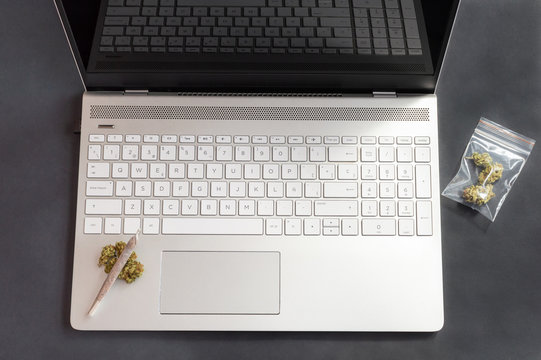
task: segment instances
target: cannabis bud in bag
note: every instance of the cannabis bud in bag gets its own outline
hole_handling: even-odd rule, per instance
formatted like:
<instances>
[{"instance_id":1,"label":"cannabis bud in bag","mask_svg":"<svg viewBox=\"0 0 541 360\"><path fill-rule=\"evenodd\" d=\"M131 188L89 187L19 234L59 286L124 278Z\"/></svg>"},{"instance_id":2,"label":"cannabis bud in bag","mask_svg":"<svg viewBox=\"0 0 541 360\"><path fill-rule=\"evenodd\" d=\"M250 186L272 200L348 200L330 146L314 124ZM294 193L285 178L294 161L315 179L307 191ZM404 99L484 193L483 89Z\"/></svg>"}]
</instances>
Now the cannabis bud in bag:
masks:
<instances>
[{"instance_id":1,"label":"cannabis bud in bag","mask_svg":"<svg viewBox=\"0 0 541 360\"><path fill-rule=\"evenodd\" d=\"M485 118L481 118L464 153L459 171L443 191L442 195L450 199L468 206L478 211L493 222L502 205L507 195L522 169L536 141L508 129Z\"/></svg>"}]
</instances>

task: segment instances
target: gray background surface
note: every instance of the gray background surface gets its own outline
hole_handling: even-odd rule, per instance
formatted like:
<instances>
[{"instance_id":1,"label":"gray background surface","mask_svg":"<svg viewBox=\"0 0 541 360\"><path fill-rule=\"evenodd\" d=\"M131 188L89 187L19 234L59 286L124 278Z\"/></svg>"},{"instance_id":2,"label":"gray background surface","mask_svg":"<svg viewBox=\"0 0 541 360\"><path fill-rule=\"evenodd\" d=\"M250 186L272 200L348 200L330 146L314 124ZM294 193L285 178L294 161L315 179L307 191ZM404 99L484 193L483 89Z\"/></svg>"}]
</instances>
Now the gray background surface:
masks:
<instances>
[{"instance_id":1,"label":"gray background surface","mask_svg":"<svg viewBox=\"0 0 541 360\"><path fill-rule=\"evenodd\" d=\"M442 207L444 283L446 324L437 334L306 333L77 332L70 327L69 320L76 184L79 138L73 132L79 118L82 87L51 0L17 1L0 0L0 202L0 359L103 359L107 358L155 359L392 359L541 359L541 247L540 192L541 158L536 147L495 223L491 224L473 211L444 199ZM456 172L460 157L479 117L483 116L541 141L541 0L463 0L437 92L439 100L441 182L443 188Z\"/></svg>"}]
</instances>

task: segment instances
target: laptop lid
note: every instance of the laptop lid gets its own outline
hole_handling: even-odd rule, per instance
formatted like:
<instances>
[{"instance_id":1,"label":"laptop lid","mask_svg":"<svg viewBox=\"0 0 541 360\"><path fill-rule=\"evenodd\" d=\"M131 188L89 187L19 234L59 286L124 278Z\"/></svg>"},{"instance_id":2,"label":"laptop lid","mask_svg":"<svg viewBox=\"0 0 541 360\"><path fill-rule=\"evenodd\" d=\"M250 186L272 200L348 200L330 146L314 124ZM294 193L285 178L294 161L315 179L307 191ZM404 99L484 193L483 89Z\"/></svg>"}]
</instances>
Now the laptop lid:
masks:
<instances>
[{"instance_id":1,"label":"laptop lid","mask_svg":"<svg viewBox=\"0 0 541 360\"><path fill-rule=\"evenodd\" d=\"M102 53L98 51L108 16L121 6L132 5L142 6L137 15L141 15L147 0L136 1L124 0L54 0L62 22L82 80L87 90L111 91L133 89L180 92L280 92L341 93L370 93L376 91L388 91L414 93L434 93L459 0L444 0L436 2L425 0L283 0L210 0L205 1L177 0L167 5L163 0L152 0L150 5L156 5L157 13L147 15L144 25L150 26L151 15L159 17L162 4L173 8L171 17L178 18L194 17L197 5L208 5L204 17L213 19L209 26L203 26L201 19L197 19L192 31L207 27L212 35L216 28L233 27L252 26L253 18L262 18L261 9L276 5L273 15L276 19L282 10L283 22L278 27L281 35L288 18L294 19L296 14L300 15L298 26L303 27L305 19L319 17L312 26L315 38L327 30L323 19L336 22L336 18L325 17L329 5L337 10L332 14L350 13L352 53L341 53L339 48L335 53L324 53L322 48L317 54L293 53L291 39L283 53L188 53L184 47L182 53L142 54ZM392 25L391 12L393 7L397 8L403 39L407 48L404 56L391 56ZM416 21L422 46L422 53L410 57L407 24ZM227 19L229 8L241 9L240 15L249 18L246 24L236 24L234 14L232 23L219 24L220 19ZM389 47L389 54L375 53L378 40L374 36L383 36ZM361 53L365 39L358 36L369 36L372 54ZM382 16L383 34L376 34L373 21L379 21L375 16ZM272 28L269 16L260 27L264 38L268 28ZM367 35L361 35L364 17L367 21ZM332 39L340 39L334 27L329 34ZM410 6L415 13L412 21L405 6ZM245 10L251 8L260 9L252 16ZM182 28L174 24L175 37ZM157 25L158 33L169 24ZM322 39L325 46L335 40ZM301 37L299 28L294 30L297 38ZM179 8L190 9L185 15ZM378 6L382 12L378 15Z\"/></svg>"}]
</instances>

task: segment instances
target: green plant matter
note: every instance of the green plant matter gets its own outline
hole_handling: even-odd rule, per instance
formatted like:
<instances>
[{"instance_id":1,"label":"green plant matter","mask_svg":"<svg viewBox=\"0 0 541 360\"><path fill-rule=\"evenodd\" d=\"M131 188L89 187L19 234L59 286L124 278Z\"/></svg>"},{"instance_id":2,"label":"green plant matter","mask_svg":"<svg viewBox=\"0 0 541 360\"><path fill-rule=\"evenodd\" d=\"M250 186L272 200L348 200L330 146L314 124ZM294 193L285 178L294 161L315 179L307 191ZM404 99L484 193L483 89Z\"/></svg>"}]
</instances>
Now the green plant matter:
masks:
<instances>
[{"instance_id":1,"label":"green plant matter","mask_svg":"<svg viewBox=\"0 0 541 360\"><path fill-rule=\"evenodd\" d=\"M499 163L494 163L494 164L486 166L484 169L479 175L478 180L479 184L492 184L494 183L501 178L503 171L503 165Z\"/></svg>"},{"instance_id":2,"label":"green plant matter","mask_svg":"<svg viewBox=\"0 0 541 360\"><path fill-rule=\"evenodd\" d=\"M486 186L478 185L472 185L466 188L463 192L463 198L468 202L473 203L480 206L485 204L495 196L493 189L493 185L487 184Z\"/></svg>"},{"instance_id":3,"label":"green plant matter","mask_svg":"<svg viewBox=\"0 0 541 360\"><path fill-rule=\"evenodd\" d=\"M491 156L487 153L486 152L481 154L476 152L471 155L473 156L466 158L468 159L472 159L474 162L476 166L480 167L485 168L493 163Z\"/></svg>"},{"instance_id":4,"label":"green plant matter","mask_svg":"<svg viewBox=\"0 0 541 360\"><path fill-rule=\"evenodd\" d=\"M121 254L124 250L126 246L125 242L120 241L113 245L108 245L103 248L98 262L98 266L104 266L104 272L109 273ZM132 252L129 258L119 274L118 278L125 280L127 283L131 283L141 276L144 271L144 267L143 264L136 260L137 256L135 252Z\"/></svg>"},{"instance_id":5,"label":"green plant matter","mask_svg":"<svg viewBox=\"0 0 541 360\"><path fill-rule=\"evenodd\" d=\"M489 153L480 153L474 152L471 157L467 157L466 159L472 159L475 165L483 169L478 176L478 181L477 185L472 185L463 190L463 197L465 201L479 205L484 205L495 196L493 189L493 184L502 177L503 171L503 165L499 163L495 163Z\"/></svg>"}]
</instances>

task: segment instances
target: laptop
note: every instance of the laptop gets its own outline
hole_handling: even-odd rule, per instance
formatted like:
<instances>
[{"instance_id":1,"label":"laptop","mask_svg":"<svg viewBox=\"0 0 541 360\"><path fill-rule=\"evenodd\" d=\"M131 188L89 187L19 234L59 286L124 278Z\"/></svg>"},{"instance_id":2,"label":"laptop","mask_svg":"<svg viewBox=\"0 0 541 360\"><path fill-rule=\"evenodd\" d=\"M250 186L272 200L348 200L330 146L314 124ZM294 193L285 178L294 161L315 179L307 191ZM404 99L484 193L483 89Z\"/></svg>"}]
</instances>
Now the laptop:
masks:
<instances>
[{"instance_id":1,"label":"laptop","mask_svg":"<svg viewBox=\"0 0 541 360\"><path fill-rule=\"evenodd\" d=\"M70 323L77 330L351 331L438 331L444 323L443 306L436 85L459 1L382 0L54 0L85 89L82 99L80 155ZM87 313L107 274L97 263L103 246L127 240L140 229L141 235L135 250L145 273L130 284L118 279L92 317Z\"/></svg>"}]
</instances>

